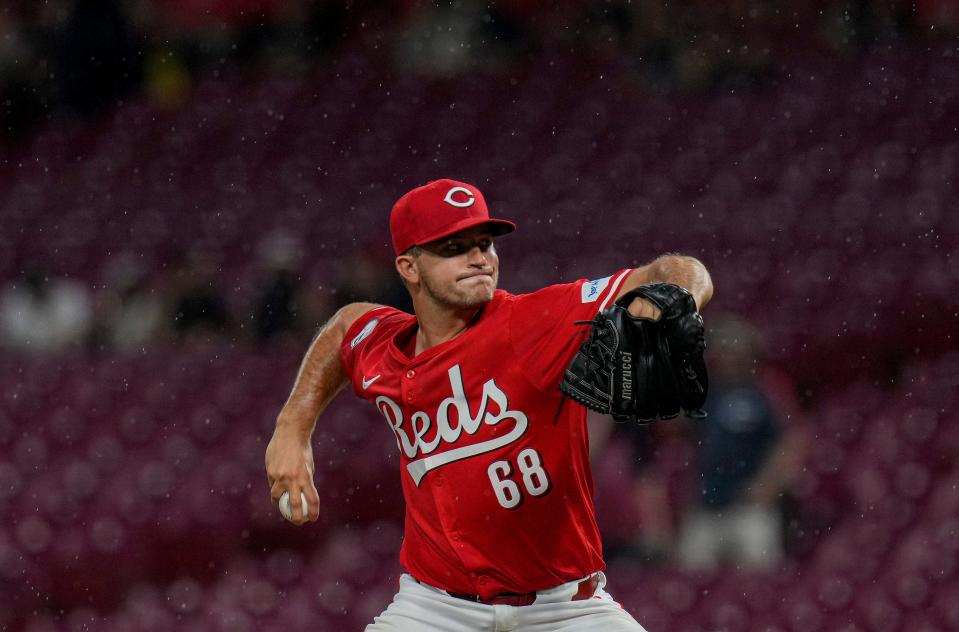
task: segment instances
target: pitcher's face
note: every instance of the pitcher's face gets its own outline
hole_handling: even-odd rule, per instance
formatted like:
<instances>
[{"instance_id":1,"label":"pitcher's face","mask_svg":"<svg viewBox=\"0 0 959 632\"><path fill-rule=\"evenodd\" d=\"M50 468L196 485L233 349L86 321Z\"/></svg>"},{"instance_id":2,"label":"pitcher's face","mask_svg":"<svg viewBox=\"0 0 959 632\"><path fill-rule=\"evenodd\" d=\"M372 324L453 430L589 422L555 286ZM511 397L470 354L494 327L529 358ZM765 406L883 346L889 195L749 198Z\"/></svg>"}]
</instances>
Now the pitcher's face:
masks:
<instances>
[{"instance_id":1,"label":"pitcher's face","mask_svg":"<svg viewBox=\"0 0 959 632\"><path fill-rule=\"evenodd\" d=\"M494 247L492 234L483 226L465 230L421 246L422 252L416 261L423 291L438 304L457 309L469 309L481 307L491 301L497 286L499 261Z\"/></svg>"}]
</instances>

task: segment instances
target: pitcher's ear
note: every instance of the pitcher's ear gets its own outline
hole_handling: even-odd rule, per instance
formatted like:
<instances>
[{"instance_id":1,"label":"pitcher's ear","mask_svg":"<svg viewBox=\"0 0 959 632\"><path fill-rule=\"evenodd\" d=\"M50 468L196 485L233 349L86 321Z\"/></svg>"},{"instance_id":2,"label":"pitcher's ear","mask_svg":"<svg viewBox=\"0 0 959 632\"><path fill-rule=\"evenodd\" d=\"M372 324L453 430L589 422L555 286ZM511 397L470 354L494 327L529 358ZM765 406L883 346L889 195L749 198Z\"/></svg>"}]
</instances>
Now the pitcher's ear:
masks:
<instances>
[{"instance_id":1,"label":"pitcher's ear","mask_svg":"<svg viewBox=\"0 0 959 632\"><path fill-rule=\"evenodd\" d=\"M418 257L414 254L409 254L409 251L397 257L395 261L395 267L402 280L406 283L419 283L419 264Z\"/></svg>"}]
</instances>

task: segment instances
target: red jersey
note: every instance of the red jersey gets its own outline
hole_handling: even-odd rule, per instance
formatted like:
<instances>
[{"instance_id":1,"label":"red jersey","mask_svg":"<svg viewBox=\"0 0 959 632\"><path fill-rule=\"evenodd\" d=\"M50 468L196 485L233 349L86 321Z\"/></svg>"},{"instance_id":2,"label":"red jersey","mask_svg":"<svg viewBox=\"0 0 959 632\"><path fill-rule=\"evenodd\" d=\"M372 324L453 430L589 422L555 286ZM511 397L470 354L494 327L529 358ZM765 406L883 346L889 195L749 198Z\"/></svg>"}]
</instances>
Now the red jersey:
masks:
<instances>
[{"instance_id":1,"label":"red jersey","mask_svg":"<svg viewBox=\"0 0 959 632\"><path fill-rule=\"evenodd\" d=\"M353 323L341 346L341 357L356 394L376 405L396 438L406 510L405 533L400 562L415 579L451 592L477 594L486 599L501 593L525 593L545 589L604 569L600 538L593 510L593 486L589 464L586 409L560 393L559 384L566 368L590 329L573 321L588 320L612 301L629 269L603 279L551 286L530 294L514 295L499 289L472 325L458 337L410 357L418 325L414 316L386 306L372 310Z\"/></svg>"}]
</instances>

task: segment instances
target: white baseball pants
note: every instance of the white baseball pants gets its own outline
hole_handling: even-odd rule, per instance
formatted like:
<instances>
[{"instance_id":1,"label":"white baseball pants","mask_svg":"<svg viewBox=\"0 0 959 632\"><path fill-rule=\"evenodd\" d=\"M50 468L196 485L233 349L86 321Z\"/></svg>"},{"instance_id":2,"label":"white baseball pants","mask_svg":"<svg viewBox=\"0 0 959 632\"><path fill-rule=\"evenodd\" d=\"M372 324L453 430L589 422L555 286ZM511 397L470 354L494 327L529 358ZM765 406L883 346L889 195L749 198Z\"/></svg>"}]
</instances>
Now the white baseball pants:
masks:
<instances>
[{"instance_id":1,"label":"white baseball pants","mask_svg":"<svg viewBox=\"0 0 959 632\"><path fill-rule=\"evenodd\" d=\"M366 627L366 632L646 632L604 589L606 578L600 573L600 581L592 598L575 601L570 601L577 589L579 581L570 582L538 593L535 603L525 606L493 605L472 602L448 595L445 591L422 584L406 573L401 576L399 591L385 611Z\"/></svg>"}]
</instances>

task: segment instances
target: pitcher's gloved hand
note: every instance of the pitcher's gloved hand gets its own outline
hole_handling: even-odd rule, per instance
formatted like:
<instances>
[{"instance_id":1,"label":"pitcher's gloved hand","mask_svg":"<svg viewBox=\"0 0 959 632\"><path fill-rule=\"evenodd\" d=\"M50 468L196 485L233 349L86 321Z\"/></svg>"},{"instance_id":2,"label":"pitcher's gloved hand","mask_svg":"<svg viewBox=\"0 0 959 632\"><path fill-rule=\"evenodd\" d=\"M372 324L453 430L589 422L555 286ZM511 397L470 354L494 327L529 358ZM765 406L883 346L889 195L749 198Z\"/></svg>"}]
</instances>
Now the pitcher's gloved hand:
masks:
<instances>
[{"instance_id":1,"label":"pitcher's gloved hand","mask_svg":"<svg viewBox=\"0 0 959 632\"><path fill-rule=\"evenodd\" d=\"M591 321L580 321L592 326L589 338L584 342L567 369L559 388L562 392L588 408L611 415L618 421L650 422L656 418L669 419L684 411L687 416L701 418L706 414L702 407L707 396L708 380L703 354L705 350L704 324L691 295L683 287L666 283L653 283L640 286L627 293ZM646 298L662 311L659 320L633 317L627 310L635 297Z\"/></svg>"}]
</instances>

